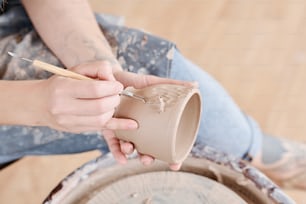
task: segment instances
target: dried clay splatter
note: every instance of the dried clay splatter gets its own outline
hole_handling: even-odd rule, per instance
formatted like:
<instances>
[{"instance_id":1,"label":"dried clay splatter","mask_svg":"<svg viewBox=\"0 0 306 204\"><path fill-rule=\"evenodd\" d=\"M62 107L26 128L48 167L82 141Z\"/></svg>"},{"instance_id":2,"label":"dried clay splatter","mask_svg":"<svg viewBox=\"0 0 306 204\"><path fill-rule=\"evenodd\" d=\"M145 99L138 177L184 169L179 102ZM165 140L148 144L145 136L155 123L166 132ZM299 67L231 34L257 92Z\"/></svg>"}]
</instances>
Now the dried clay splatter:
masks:
<instances>
[{"instance_id":1,"label":"dried clay splatter","mask_svg":"<svg viewBox=\"0 0 306 204\"><path fill-rule=\"evenodd\" d=\"M136 198L140 195L136 192L133 193L129 196L132 198Z\"/></svg>"}]
</instances>

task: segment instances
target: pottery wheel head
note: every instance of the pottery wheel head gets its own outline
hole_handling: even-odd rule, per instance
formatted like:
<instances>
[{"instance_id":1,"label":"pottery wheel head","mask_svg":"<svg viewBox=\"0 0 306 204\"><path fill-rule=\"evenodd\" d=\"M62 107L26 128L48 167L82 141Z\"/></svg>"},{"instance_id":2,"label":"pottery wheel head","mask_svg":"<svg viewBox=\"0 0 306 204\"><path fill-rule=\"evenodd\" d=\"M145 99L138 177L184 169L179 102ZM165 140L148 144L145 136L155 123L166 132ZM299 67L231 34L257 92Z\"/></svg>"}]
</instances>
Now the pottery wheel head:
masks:
<instances>
[{"instance_id":1,"label":"pottery wheel head","mask_svg":"<svg viewBox=\"0 0 306 204\"><path fill-rule=\"evenodd\" d=\"M132 204L170 204L168 203L185 204L187 203L200 204L204 203L209 204L223 204L224 202L236 204L246 204L246 202L229 189L218 183L212 180L194 174L179 172L167 172L154 172L128 177L113 183L97 193L87 203L91 204L100 203L109 203Z\"/></svg>"}]
</instances>

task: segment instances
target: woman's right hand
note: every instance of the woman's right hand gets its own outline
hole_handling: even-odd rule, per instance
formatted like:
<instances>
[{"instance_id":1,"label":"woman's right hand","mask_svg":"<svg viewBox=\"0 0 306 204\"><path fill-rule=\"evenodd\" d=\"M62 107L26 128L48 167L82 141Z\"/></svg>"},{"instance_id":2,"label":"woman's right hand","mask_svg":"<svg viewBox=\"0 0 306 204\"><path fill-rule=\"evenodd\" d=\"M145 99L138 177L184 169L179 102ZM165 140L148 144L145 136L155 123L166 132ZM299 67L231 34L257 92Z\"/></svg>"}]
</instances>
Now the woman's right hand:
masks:
<instances>
[{"instance_id":1,"label":"woman's right hand","mask_svg":"<svg viewBox=\"0 0 306 204\"><path fill-rule=\"evenodd\" d=\"M58 130L71 132L75 133L91 131L100 131L104 129L133 129L137 128L137 124L134 120L112 118L115 108L119 105L120 101L119 93L123 90L122 84L114 79L111 66L107 62L101 61L97 61L75 67L71 70L98 80L79 80L58 76L54 76L42 82L40 97L40 106L44 117L42 120L45 125Z\"/></svg>"}]
</instances>

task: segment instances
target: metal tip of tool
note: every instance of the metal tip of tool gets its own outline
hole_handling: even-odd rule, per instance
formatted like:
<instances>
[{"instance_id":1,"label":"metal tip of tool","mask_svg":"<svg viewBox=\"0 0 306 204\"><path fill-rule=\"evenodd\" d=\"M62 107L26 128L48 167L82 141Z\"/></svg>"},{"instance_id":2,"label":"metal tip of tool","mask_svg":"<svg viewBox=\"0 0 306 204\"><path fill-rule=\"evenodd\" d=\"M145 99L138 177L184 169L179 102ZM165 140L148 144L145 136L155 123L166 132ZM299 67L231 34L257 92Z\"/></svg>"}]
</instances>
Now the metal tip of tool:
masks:
<instances>
[{"instance_id":1,"label":"metal tip of tool","mask_svg":"<svg viewBox=\"0 0 306 204\"><path fill-rule=\"evenodd\" d=\"M15 57L15 54L9 51L8 50L8 54L13 57Z\"/></svg>"},{"instance_id":2,"label":"metal tip of tool","mask_svg":"<svg viewBox=\"0 0 306 204\"><path fill-rule=\"evenodd\" d=\"M15 57L28 62L32 63L33 61L27 58L17 56L15 53L9 51L7 52L10 56Z\"/></svg>"},{"instance_id":3,"label":"metal tip of tool","mask_svg":"<svg viewBox=\"0 0 306 204\"><path fill-rule=\"evenodd\" d=\"M136 95L133 93L129 91L125 90L124 89L121 93L121 95L127 96L135 99L140 100L144 103L146 103L146 101L144 97Z\"/></svg>"}]
</instances>

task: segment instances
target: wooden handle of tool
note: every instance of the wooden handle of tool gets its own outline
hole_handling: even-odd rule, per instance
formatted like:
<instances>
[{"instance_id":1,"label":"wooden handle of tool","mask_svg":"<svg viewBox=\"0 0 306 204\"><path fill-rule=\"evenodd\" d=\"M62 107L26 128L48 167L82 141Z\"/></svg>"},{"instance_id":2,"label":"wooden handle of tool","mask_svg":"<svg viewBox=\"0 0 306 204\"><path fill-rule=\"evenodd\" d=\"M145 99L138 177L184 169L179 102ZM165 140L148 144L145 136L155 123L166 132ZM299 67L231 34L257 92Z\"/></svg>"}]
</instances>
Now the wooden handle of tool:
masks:
<instances>
[{"instance_id":1,"label":"wooden handle of tool","mask_svg":"<svg viewBox=\"0 0 306 204\"><path fill-rule=\"evenodd\" d=\"M60 67L55 66L38 60L34 60L32 64L34 66L42 69L55 74L58 75L70 78L81 80L95 80L91 78L90 78L72 71L67 70ZM146 103L146 99L144 97L136 95L133 93L126 90L120 93L123 95L131 97L135 99L141 100L142 102Z\"/></svg>"},{"instance_id":2,"label":"wooden handle of tool","mask_svg":"<svg viewBox=\"0 0 306 204\"><path fill-rule=\"evenodd\" d=\"M37 60L34 60L33 62L33 66L40 68L55 74L66 77L81 80L95 80L91 78L90 78L72 71L67 70L50 64Z\"/></svg>"}]
</instances>

